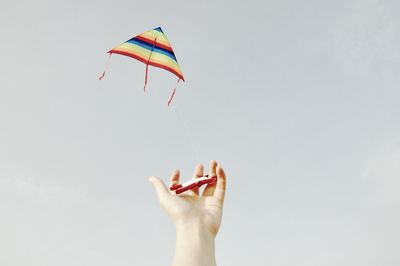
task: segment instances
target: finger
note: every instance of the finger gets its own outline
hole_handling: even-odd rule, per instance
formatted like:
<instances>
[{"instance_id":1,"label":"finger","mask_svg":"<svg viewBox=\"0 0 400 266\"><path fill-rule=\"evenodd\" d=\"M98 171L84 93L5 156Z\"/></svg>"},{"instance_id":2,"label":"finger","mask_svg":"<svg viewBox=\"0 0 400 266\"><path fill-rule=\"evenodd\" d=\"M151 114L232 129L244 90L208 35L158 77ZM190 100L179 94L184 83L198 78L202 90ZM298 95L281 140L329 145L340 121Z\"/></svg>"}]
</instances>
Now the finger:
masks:
<instances>
[{"instance_id":1,"label":"finger","mask_svg":"<svg viewBox=\"0 0 400 266\"><path fill-rule=\"evenodd\" d=\"M203 176L204 174L204 166L202 164L198 164L200 165L197 165L193 174L193 179L195 179ZM199 193L199 188L197 187L195 188L193 188L192 190L197 196Z\"/></svg>"},{"instance_id":2,"label":"finger","mask_svg":"<svg viewBox=\"0 0 400 266\"><path fill-rule=\"evenodd\" d=\"M160 202L161 203L166 197L170 195L169 191L162 180L159 178L154 176L150 176L152 177L149 177L149 180L153 185L156 191L156 193Z\"/></svg>"},{"instance_id":3,"label":"finger","mask_svg":"<svg viewBox=\"0 0 400 266\"><path fill-rule=\"evenodd\" d=\"M175 185L179 184L180 173L179 170L175 170L171 173L170 180L170 187L174 186Z\"/></svg>"},{"instance_id":4,"label":"finger","mask_svg":"<svg viewBox=\"0 0 400 266\"><path fill-rule=\"evenodd\" d=\"M214 198L215 197L223 202L224 200L226 188L226 176L224 171L222 167L218 165L217 170L217 182L214 194Z\"/></svg>"},{"instance_id":5,"label":"finger","mask_svg":"<svg viewBox=\"0 0 400 266\"><path fill-rule=\"evenodd\" d=\"M214 184L208 184L203 192L203 196L213 196L216 186L216 182L212 183ZM217 162L215 160L211 160L209 166L209 177L215 177L216 175Z\"/></svg>"},{"instance_id":6,"label":"finger","mask_svg":"<svg viewBox=\"0 0 400 266\"><path fill-rule=\"evenodd\" d=\"M198 178L203 176L204 172L204 166L202 164L198 164L200 165L197 165L193 174L193 179Z\"/></svg>"}]
</instances>

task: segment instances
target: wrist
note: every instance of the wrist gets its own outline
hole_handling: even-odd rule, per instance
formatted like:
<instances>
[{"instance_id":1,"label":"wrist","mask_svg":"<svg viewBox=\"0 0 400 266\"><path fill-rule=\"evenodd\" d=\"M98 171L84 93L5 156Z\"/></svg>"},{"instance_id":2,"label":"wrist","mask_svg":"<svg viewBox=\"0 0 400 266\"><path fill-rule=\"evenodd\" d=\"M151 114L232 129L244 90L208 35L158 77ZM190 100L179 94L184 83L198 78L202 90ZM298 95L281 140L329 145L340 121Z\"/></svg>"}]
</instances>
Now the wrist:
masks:
<instances>
[{"instance_id":1,"label":"wrist","mask_svg":"<svg viewBox=\"0 0 400 266\"><path fill-rule=\"evenodd\" d=\"M185 236L190 235L208 239L209 240L215 240L215 236L213 235L205 224L199 221L199 219L193 219L191 220L177 221L175 224L176 232L177 236Z\"/></svg>"},{"instance_id":2,"label":"wrist","mask_svg":"<svg viewBox=\"0 0 400 266\"><path fill-rule=\"evenodd\" d=\"M215 258L215 236L209 231L205 225L198 221L194 220L195 221L182 221L176 223L176 248L175 252L174 265L191 265L195 266L200 265L216 265Z\"/></svg>"}]
</instances>

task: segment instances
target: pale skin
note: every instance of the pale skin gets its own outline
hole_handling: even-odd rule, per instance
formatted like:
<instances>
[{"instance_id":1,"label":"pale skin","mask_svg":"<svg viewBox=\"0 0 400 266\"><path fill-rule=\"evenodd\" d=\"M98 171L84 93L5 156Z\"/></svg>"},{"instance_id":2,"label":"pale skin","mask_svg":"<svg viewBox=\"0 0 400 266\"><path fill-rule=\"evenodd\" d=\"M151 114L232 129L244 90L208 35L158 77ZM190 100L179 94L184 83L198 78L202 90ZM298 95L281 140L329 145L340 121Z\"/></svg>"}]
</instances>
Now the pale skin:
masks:
<instances>
[{"instance_id":1,"label":"pale skin","mask_svg":"<svg viewBox=\"0 0 400 266\"><path fill-rule=\"evenodd\" d=\"M172 264L174 266L216 266L215 251L215 239L221 224L223 207L226 188L226 176L222 167L214 160L209 163L208 173L210 177L217 176L217 181L213 184L208 184L200 196L198 188L176 195L168 189L160 178L152 176L148 179L153 185L156 191L160 204L174 223L176 228L176 245L174 258ZM172 172L170 179L170 186L179 183L180 174L178 169ZM193 178L197 178L206 175L203 165L198 165L194 171Z\"/></svg>"}]
</instances>

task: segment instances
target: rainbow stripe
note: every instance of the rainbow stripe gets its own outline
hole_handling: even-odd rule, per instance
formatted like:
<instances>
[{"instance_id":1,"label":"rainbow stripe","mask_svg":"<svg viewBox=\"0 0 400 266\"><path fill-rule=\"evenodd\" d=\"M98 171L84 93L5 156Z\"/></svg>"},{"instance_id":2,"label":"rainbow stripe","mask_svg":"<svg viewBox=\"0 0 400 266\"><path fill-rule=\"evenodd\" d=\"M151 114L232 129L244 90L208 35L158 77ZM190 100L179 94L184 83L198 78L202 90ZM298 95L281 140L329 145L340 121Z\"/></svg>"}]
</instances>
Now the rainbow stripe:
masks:
<instances>
[{"instance_id":1,"label":"rainbow stripe","mask_svg":"<svg viewBox=\"0 0 400 266\"><path fill-rule=\"evenodd\" d=\"M108 53L113 54L113 53L128 56L138 60L148 65L164 69L174 74L180 79L184 81L184 78L177 61L176 57L170 44L162 29L159 27L134 37L110 50Z\"/></svg>"}]
</instances>

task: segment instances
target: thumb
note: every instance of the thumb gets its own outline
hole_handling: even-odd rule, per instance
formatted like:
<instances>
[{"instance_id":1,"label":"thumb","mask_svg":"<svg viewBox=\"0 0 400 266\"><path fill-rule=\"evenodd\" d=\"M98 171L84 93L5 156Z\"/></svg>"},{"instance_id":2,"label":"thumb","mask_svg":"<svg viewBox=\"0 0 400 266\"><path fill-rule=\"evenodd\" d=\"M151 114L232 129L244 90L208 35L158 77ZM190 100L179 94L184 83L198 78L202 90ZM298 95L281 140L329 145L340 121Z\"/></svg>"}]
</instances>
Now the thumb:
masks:
<instances>
[{"instance_id":1,"label":"thumb","mask_svg":"<svg viewBox=\"0 0 400 266\"><path fill-rule=\"evenodd\" d=\"M151 182L155 189L159 200L161 203L161 199L168 195L170 195L169 191L162 180L159 178L154 176L150 176L149 179L150 183Z\"/></svg>"}]
</instances>

